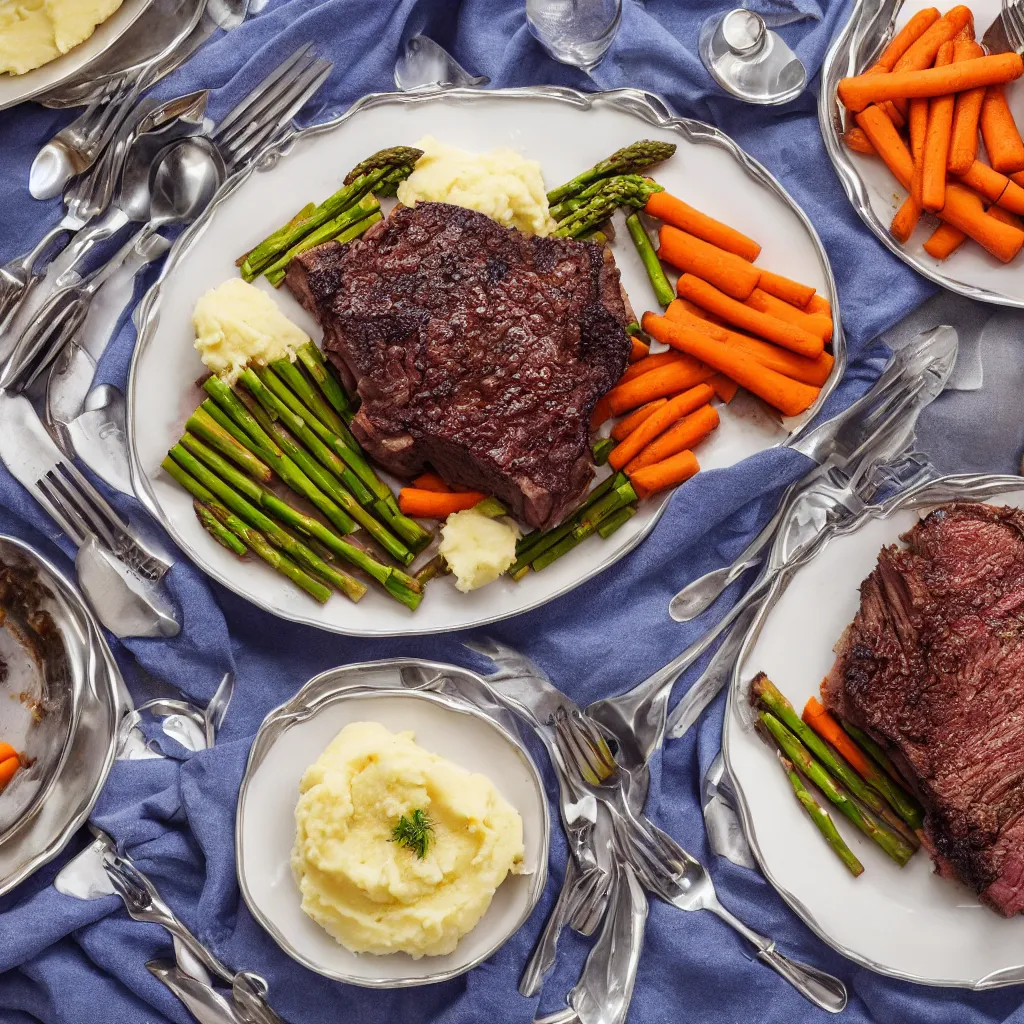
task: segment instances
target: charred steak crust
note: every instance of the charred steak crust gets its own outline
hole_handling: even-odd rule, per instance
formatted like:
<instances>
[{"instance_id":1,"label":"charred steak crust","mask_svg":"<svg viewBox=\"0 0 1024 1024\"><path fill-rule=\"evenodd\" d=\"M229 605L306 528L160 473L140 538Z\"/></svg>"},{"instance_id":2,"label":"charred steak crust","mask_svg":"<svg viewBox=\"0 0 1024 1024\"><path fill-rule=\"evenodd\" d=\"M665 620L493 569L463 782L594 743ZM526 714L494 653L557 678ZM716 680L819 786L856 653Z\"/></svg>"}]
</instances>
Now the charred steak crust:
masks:
<instances>
[{"instance_id":1,"label":"charred steak crust","mask_svg":"<svg viewBox=\"0 0 1024 1024\"><path fill-rule=\"evenodd\" d=\"M560 521L584 493L593 476L588 423L595 404L618 380L628 364L627 314L614 261L606 247L567 239L528 237L501 226L482 214L447 204L425 203L401 209L348 246L330 242L295 257L287 273L287 285L324 328L324 347L349 385L357 388L362 403L351 429L378 462L402 478L413 477L429 463L450 483L496 495L530 526L546 528Z\"/></svg>"},{"instance_id":2,"label":"charred steak crust","mask_svg":"<svg viewBox=\"0 0 1024 1024\"><path fill-rule=\"evenodd\" d=\"M893 756L926 807L925 838L940 873L959 879L977 892L983 902L1007 917L1024 910L1024 510L956 502L933 512L903 537L907 547L883 548L875 569L861 585L860 611L837 645L837 659L823 686L829 709L873 734Z\"/></svg>"}]
</instances>

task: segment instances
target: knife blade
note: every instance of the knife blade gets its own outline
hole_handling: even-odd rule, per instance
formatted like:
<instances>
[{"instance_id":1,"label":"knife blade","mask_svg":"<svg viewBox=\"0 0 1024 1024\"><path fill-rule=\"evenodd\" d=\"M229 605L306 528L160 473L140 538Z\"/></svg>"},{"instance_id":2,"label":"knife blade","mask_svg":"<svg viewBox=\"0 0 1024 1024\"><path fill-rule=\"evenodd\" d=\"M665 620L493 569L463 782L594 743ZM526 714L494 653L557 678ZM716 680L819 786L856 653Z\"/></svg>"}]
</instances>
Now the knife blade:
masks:
<instances>
[{"instance_id":1,"label":"knife blade","mask_svg":"<svg viewBox=\"0 0 1024 1024\"><path fill-rule=\"evenodd\" d=\"M1021 52L1021 48L1010 42L1002 13L999 13L982 37L982 44L989 54L994 54L1014 52Z\"/></svg>"}]
</instances>

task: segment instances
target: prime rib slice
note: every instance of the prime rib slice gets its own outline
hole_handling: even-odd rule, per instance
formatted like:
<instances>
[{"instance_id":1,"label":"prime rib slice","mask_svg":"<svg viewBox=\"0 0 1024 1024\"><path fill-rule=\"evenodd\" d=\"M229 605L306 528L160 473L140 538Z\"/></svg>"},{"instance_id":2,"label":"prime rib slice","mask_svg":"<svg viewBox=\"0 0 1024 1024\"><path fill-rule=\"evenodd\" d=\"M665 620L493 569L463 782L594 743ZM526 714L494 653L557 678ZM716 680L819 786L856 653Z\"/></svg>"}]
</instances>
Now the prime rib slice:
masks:
<instances>
[{"instance_id":1,"label":"prime rib slice","mask_svg":"<svg viewBox=\"0 0 1024 1024\"><path fill-rule=\"evenodd\" d=\"M826 703L832 711L870 732L891 753L927 809L923 833L941 874L958 878L978 893L982 901L1006 917L1024 910L1024 510L956 502L933 512L903 537L907 548L883 548L875 569L862 584L860 609L837 646L838 657L823 686Z\"/></svg>"},{"instance_id":2,"label":"prime rib slice","mask_svg":"<svg viewBox=\"0 0 1024 1024\"><path fill-rule=\"evenodd\" d=\"M591 410L622 374L628 362L627 315L615 264L607 247L560 238L528 237L479 213L448 204L422 202L413 208L402 208L348 246L329 241L293 259L287 273L287 285L324 328L324 349L362 400L351 429L379 463L404 479L417 475L429 462L447 482L498 496L530 527L548 527L560 521L586 490L594 474L588 435Z\"/></svg>"}]
</instances>

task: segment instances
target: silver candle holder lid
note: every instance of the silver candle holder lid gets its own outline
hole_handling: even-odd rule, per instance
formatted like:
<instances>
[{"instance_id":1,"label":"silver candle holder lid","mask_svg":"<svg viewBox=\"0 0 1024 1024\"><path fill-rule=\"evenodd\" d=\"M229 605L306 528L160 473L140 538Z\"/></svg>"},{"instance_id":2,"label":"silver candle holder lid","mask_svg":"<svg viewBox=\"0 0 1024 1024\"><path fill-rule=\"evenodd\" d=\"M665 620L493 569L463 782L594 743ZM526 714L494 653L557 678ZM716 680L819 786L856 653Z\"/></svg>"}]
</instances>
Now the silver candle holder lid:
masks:
<instances>
[{"instance_id":1,"label":"silver candle holder lid","mask_svg":"<svg viewBox=\"0 0 1024 1024\"><path fill-rule=\"evenodd\" d=\"M729 11L722 16L715 15L704 22L700 32L699 51L703 63L717 83L728 93L746 102L767 105L776 105L790 101L804 90L807 78L803 64L781 37L767 26L763 18L754 11L741 8Z\"/></svg>"}]
</instances>

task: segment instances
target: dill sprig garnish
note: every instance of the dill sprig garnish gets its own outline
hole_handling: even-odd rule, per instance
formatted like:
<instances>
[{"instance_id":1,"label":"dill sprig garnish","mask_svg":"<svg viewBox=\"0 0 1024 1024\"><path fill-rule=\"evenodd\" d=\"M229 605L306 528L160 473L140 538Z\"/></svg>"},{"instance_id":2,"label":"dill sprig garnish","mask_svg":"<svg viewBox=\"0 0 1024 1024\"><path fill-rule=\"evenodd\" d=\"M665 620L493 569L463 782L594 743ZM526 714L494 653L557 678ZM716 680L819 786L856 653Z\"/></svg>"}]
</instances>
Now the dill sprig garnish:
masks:
<instances>
[{"instance_id":1,"label":"dill sprig garnish","mask_svg":"<svg viewBox=\"0 0 1024 1024\"><path fill-rule=\"evenodd\" d=\"M409 817L402 815L391 831L391 841L414 852L418 858L423 859L433 839L433 823L423 810L415 809Z\"/></svg>"}]
</instances>

